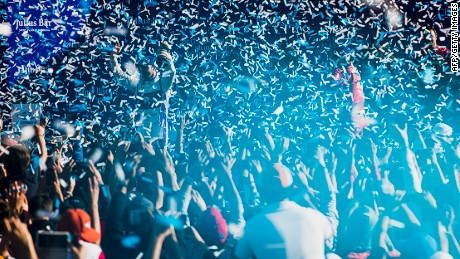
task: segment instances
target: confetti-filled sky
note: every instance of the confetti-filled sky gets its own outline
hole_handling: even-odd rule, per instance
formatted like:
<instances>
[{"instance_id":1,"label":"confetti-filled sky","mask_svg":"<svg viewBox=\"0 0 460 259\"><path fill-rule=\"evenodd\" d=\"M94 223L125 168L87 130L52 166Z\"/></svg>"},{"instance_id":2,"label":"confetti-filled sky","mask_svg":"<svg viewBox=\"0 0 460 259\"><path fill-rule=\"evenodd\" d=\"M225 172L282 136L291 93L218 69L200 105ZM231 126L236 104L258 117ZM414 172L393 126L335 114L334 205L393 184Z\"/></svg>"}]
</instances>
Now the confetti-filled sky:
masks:
<instances>
[{"instance_id":1,"label":"confetti-filled sky","mask_svg":"<svg viewBox=\"0 0 460 259\"><path fill-rule=\"evenodd\" d=\"M233 1L222 0L202 1L112 1L104 0L60 1L6 1L4 19L11 24L12 34L8 37L2 32L2 47L9 43L9 49L2 54L2 82L2 108L7 111L11 104L21 102L42 102L46 113L63 120L84 119L87 123L100 124L116 131L120 125L129 124L129 118L135 108L133 104L134 94L124 89L112 72L109 63L109 56L117 42L122 46L122 62L125 66L155 57L160 43L165 40L171 44L177 72L171 111L171 121L177 121L176 117L187 112L195 126L193 130L198 131L215 122L238 128L244 125L262 125L275 129L283 135L291 137L344 129L349 120L346 108L349 104L349 89L338 86L332 77L336 68L346 67L352 61L361 73L366 99L366 114L378 122L368 129L375 134L384 135L387 124L403 119L425 130L441 120L455 127L460 104L458 92L460 75L451 74L448 59L430 50L431 43L429 29L434 28L437 33L438 45L450 48L450 19L448 9L450 1L389 1L385 0L337 1Z\"/></svg>"}]
</instances>

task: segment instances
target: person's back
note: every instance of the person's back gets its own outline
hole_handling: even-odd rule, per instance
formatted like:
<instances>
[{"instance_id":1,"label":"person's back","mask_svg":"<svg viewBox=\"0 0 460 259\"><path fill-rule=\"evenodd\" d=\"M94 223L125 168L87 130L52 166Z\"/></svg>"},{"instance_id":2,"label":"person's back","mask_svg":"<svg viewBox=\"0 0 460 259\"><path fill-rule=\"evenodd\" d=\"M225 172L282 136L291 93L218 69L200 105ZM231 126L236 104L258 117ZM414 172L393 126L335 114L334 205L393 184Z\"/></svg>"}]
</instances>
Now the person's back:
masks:
<instances>
[{"instance_id":1,"label":"person's back","mask_svg":"<svg viewBox=\"0 0 460 259\"><path fill-rule=\"evenodd\" d=\"M310 208L302 207L294 202L290 201L282 201L282 202L270 205L266 211L256 216L248 222L245 231L244 238L240 240L236 253L239 258L248 258L254 256L257 258L325 258L325 243L326 239L332 236L332 229L326 217L319 212Z\"/></svg>"},{"instance_id":2,"label":"person's back","mask_svg":"<svg viewBox=\"0 0 460 259\"><path fill-rule=\"evenodd\" d=\"M325 257L325 241L333 235L332 227L327 218L318 211L308 208L303 207L288 199L292 190L293 183L292 174L288 168L279 163L275 163L274 165L266 168L262 174L261 196L269 204L262 213L249 220L246 225L243 236L238 242L235 252L235 256L239 258L275 258L279 259L286 258L316 258L320 259Z\"/></svg>"}]
</instances>

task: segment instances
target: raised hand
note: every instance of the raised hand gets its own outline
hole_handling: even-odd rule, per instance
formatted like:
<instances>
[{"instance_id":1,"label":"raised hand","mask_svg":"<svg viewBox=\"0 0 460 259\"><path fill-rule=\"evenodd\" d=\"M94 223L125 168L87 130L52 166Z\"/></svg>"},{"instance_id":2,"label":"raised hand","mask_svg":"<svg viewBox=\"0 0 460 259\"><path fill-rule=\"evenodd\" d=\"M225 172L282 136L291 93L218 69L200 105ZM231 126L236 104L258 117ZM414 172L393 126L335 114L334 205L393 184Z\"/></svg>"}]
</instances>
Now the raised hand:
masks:
<instances>
[{"instance_id":1,"label":"raised hand","mask_svg":"<svg viewBox=\"0 0 460 259\"><path fill-rule=\"evenodd\" d=\"M28 211L28 204L26 196L27 188L24 184L17 181L16 181L9 185L9 188L6 195L6 199L9 206L11 216L17 217L22 214L23 211Z\"/></svg>"},{"instance_id":2,"label":"raised hand","mask_svg":"<svg viewBox=\"0 0 460 259\"><path fill-rule=\"evenodd\" d=\"M88 178L90 191L91 195L91 199L92 205L97 205L98 203L99 197L99 193L100 191L98 181L96 177L92 177L94 178Z\"/></svg>"},{"instance_id":3,"label":"raised hand","mask_svg":"<svg viewBox=\"0 0 460 259\"><path fill-rule=\"evenodd\" d=\"M73 192L75 188L76 184L76 178L73 176L71 176L69 180L69 187L66 193L66 195L64 199L65 199L69 198L73 196Z\"/></svg>"},{"instance_id":4,"label":"raised hand","mask_svg":"<svg viewBox=\"0 0 460 259\"><path fill-rule=\"evenodd\" d=\"M107 159L113 166L114 162L114 156L112 152L113 151L109 151L109 153L107 157Z\"/></svg>"},{"instance_id":5,"label":"raised hand","mask_svg":"<svg viewBox=\"0 0 460 259\"><path fill-rule=\"evenodd\" d=\"M403 139L406 147L409 147L408 135L407 130L407 123L405 123L403 128L401 128L396 124L394 124L394 126L398 131Z\"/></svg>"},{"instance_id":6,"label":"raised hand","mask_svg":"<svg viewBox=\"0 0 460 259\"><path fill-rule=\"evenodd\" d=\"M206 203L199 192L195 190L192 190L191 194L191 198L194 202L200 209L201 211L205 211L206 209Z\"/></svg>"},{"instance_id":7,"label":"raised hand","mask_svg":"<svg viewBox=\"0 0 460 259\"><path fill-rule=\"evenodd\" d=\"M44 127L41 125L38 124L34 125L34 128L36 132L37 136L44 136Z\"/></svg>"},{"instance_id":8,"label":"raised hand","mask_svg":"<svg viewBox=\"0 0 460 259\"><path fill-rule=\"evenodd\" d=\"M206 141L206 149L208 153L210 158L212 159L214 158L216 154L214 149L210 141L208 141L210 140Z\"/></svg>"},{"instance_id":9,"label":"raised hand","mask_svg":"<svg viewBox=\"0 0 460 259\"><path fill-rule=\"evenodd\" d=\"M94 164L94 162L90 160L87 162L89 162L89 166L88 167L91 173L93 173L93 174L96 178L99 184L103 184L103 180L101 174Z\"/></svg>"},{"instance_id":10,"label":"raised hand","mask_svg":"<svg viewBox=\"0 0 460 259\"><path fill-rule=\"evenodd\" d=\"M318 146L315 156L314 156L318 161L321 166L325 166L325 153L326 151L324 147L322 146Z\"/></svg>"},{"instance_id":11,"label":"raised hand","mask_svg":"<svg viewBox=\"0 0 460 259\"><path fill-rule=\"evenodd\" d=\"M117 55L121 53L121 51L122 47L117 43L114 47L113 52L114 54L118 54Z\"/></svg>"},{"instance_id":12,"label":"raised hand","mask_svg":"<svg viewBox=\"0 0 460 259\"><path fill-rule=\"evenodd\" d=\"M54 165L52 169L54 174L54 179L53 183L54 189L56 193L56 194L61 202L65 201L64 200L64 197L62 193L60 181L58 175L57 170L55 166Z\"/></svg>"},{"instance_id":13,"label":"raised hand","mask_svg":"<svg viewBox=\"0 0 460 259\"><path fill-rule=\"evenodd\" d=\"M165 66L167 67L172 65L173 59L170 53L171 46L170 46L168 42L164 41L161 44L159 54L159 56L157 60L157 65L161 68Z\"/></svg>"},{"instance_id":14,"label":"raised hand","mask_svg":"<svg viewBox=\"0 0 460 259\"><path fill-rule=\"evenodd\" d=\"M72 158L66 165L63 170L63 175L67 175L72 174L72 172L75 166L76 166L76 163Z\"/></svg>"},{"instance_id":15,"label":"raised hand","mask_svg":"<svg viewBox=\"0 0 460 259\"><path fill-rule=\"evenodd\" d=\"M372 153L375 157L377 154L378 148L376 144L374 143L372 139L370 139L371 149L372 149Z\"/></svg>"}]
</instances>

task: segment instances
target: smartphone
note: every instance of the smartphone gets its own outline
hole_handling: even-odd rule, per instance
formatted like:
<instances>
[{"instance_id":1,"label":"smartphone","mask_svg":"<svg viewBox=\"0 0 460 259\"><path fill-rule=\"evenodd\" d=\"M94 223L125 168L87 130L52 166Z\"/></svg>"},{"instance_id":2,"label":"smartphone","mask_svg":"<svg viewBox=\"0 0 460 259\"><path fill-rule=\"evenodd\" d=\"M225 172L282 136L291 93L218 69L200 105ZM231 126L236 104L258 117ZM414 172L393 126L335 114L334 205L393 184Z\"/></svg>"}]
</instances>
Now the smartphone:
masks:
<instances>
[{"instance_id":1,"label":"smartphone","mask_svg":"<svg viewBox=\"0 0 460 259\"><path fill-rule=\"evenodd\" d=\"M71 250L70 243L72 239L70 233L66 232L57 231L53 232L43 231L38 231L35 244L37 251L38 257L42 259L57 259L55 258L71 259Z\"/></svg>"}]
</instances>

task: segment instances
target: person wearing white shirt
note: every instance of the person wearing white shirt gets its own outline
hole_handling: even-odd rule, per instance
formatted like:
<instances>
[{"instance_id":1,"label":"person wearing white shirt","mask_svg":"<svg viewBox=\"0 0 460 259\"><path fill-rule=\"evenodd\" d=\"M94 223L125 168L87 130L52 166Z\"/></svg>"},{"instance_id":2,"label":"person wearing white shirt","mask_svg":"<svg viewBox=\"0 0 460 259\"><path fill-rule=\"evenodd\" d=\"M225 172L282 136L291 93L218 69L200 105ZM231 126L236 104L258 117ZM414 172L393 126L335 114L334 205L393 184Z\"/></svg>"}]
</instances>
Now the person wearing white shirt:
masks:
<instances>
[{"instance_id":1,"label":"person wearing white shirt","mask_svg":"<svg viewBox=\"0 0 460 259\"><path fill-rule=\"evenodd\" d=\"M333 228L327 217L317 210L303 207L292 201L288 198L292 190L293 181L291 172L284 166L279 163L275 163L272 167L262 173L262 180L261 197L265 199L269 204L264 211L247 222L243 235L236 245L235 256L240 259L249 258L309 258L318 259L325 258L325 252L326 241L333 236Z\"/></svg>"}]
</instances>

